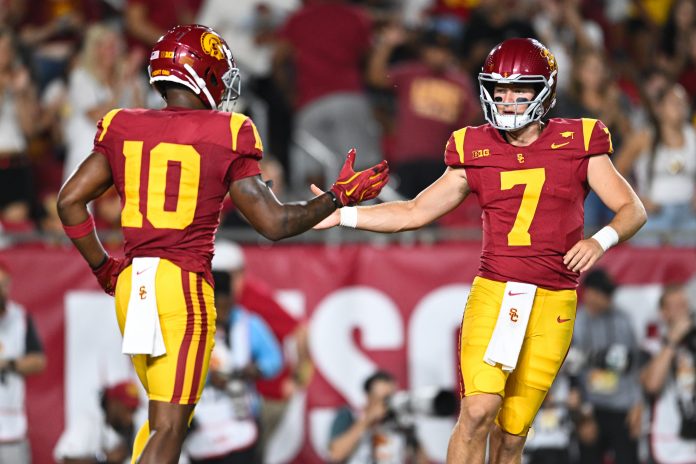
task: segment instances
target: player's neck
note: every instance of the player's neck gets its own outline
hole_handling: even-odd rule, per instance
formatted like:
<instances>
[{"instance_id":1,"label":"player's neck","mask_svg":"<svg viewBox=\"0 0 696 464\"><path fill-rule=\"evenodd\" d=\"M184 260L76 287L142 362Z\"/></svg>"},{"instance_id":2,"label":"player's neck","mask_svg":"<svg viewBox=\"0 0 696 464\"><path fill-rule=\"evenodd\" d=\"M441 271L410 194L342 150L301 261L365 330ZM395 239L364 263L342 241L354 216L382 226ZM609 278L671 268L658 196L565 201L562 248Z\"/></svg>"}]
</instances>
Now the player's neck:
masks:
<instances>
[{"instance_id":1,"label":"player's neck","mask_svg":"<svg viewBox=\"0 0 696 464\"><path fill-rule=\"evenodd\" d=\"M543 123L540 121L536 121L516 131L504 131L504 137L508 143L514 146L523 147L531 144L538 139L543 129Z\"/></svg>"},{"instance_id":2,"label":"player's neck","mask_svg":"<svg viewBox=\"0 0 696 464\"><path fill-rule=\"evenodd\" d=\"M182 89L168 89L166 99L167 107L187 108L197 110L205 110L209 108L194 94L191 91Z\"/></svg>"}]
</instances>

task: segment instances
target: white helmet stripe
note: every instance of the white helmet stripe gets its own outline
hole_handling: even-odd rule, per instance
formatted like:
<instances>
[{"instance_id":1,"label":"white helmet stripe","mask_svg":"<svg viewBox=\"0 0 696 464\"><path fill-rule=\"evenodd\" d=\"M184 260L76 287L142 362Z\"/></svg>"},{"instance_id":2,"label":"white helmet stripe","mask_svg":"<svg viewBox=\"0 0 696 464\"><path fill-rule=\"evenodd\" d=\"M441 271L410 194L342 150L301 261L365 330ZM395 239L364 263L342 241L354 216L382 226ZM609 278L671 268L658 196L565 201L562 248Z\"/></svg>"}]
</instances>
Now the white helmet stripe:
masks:
<instances>
[{"instance_id":1,"label":"white helmet stripe","mask_svg":"<svg viewBox=\"0 0 696 464\"><path fill-rule=\"evenodd\" d=\"M206 82L201 78L191 66L185 62L184 67L191 75L194 79L196 83L208 100L211 109L216 109L217 106L212 96L207 88ZM198 94L199 92L195 92Z\"/></svg>"}]
</instances>

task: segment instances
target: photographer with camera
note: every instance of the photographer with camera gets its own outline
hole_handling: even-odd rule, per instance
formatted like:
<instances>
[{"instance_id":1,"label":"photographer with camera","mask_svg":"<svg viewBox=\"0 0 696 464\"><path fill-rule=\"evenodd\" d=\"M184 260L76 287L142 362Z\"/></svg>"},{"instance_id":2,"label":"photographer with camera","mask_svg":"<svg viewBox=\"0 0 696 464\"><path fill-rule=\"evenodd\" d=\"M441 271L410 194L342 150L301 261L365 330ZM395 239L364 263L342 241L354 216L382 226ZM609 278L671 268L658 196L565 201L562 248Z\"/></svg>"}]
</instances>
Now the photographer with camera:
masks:
<instances>
[{"instance_id":1,"label":"photographer with camera","mask_svg":"<svg viewBox=\"0 0 696 464\"><path fill-rule=\"evenodd\" d=\"M365 407L360 412L354 412L349 406L345 406L338 411L331 427L329 450L330 461L334 463L363 464L398 464L407 463L424 464L428 462L416 438L413 426L402 424L398 419L398 412L393 409L391 399L397 392L396 381L391 373L379 370L366 379L363 386L367 399Z\"/></svg>"},{"instance_id":2,"label":"photographer with camera","mask_svg":"<svg viewBox=\"0 0 696 464\"><path fill-rule=\"evenodd\" d=\"M234 297L234 274L216 254L212 261L213 276L215 284L215 301L217 313L215 343L211 356L207 381L194 414L191 430L184 444L184 449L193 464L252 464L261 462L261 452L259 448L260 424L260 398L254 383L261 378L272 378L280 372L282 367L282 353L279 343L263 319L237 303Z\"/></svg>"},{"instance_id":3,"label":"photographer with camera","mask_svg":"<svg viewBox=\"0 0 696 464\"><path fill-rule=\"evenodd\" d=\"M605 455L613 452L614 464L638 464L637 439L640 433L642 409L641 392L638 380L638 345L630 317L614 307L612 299L616 287L610 276L600 268L588 273L582 284L583 304L577 314L571 350L579 350L584 360L579 373L582 403L578 409L584 414L577 422L581 464L595 464L603 462Z\"/></svg>"},{"instance_id":4,"label":"photographer with camera","mask_svg":"<svg viewBox=\"0 0 696 464\"><path fill-rule=\"evenodd\" d=\"M138 385L131 380L122 380L102 388L100 395L100 408L87 411L75 418L63 432L54 448L53 455L56 463L65 464L117 464L130 462L131 458L133 441L135 435L134 416L140 405Z\"/></svg>"},{"instance_id":5,"label":"photographer with camera","mask_svg":"<svg viewBox=\"0 0 696 464\"><path fill-rule=\"evenodd\" d=\"M641 373L641 383L652 404L650 422L651 462L670 464L693 462L696 451L696 328L686 292L683 286L674 285L665 287L659 301L660 316L663 322L666 333L659 349L650 360Z\"/></svg>"},{"instance_id":6,"label":"photographer with camera","mask_svg":"<svg viewBox=\"0 0 696 464\"><path fill-rule=\"evenodd\" d=\"M46 366L46 359L41 342L31 316L21 305L10 298L11 275L9 268L0 261L0 412L0 463L27 464L31 462L31 456L28 435L28 426L25 405L25 378L42 372Z\"/></svg>"}]
</instances>

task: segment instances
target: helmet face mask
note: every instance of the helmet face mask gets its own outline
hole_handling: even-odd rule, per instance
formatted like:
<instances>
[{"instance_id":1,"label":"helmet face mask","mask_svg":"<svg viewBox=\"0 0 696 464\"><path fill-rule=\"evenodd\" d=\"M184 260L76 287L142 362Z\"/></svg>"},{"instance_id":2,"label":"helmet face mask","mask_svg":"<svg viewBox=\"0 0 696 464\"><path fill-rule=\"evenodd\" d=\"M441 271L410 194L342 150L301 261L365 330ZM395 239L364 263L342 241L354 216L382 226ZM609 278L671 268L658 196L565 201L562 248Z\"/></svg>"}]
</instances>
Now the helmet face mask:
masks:
<instances>
[{"instance_id":1,"label":"helmet face mask","mask_svg":"<svg viewBox=\"0 0 696 464\"><path fill-rule=\"evenodd\" d=\"M555 59L549 50L539 42L533 39L510 39L495 47L488 56L479 77L480 98L485 119L495 128L501 130L518 130L543 117L555 104L556 83L557 69ZM515 85L535 87L536 91L533 100L505 103L494 99L494 89L496 85ZM514 114L501 112L498 108L513 108ZM524 111L520 112L518 107L528 105Z\"/></svg>"},{"instance_id":2,"label":"helmet face mask","mask_svg":"<svg viewBox=\"0 0 696 464\"><path fill-rule=\"evenodd\" d=\"M217 108L222 111L231 112L235 102L241 94L241 77L238 68L234 67L228 70L222 77L222 81L225 88L222 94L221 100Z\"/></svg>"},{"instance_id":3,"label":"helmet face mask","mask_svg":"<svg viewBox=\"0 0 696 464\"><path fill-rule=\"evenodd\" d=\"M157 41L151 53L148 69L151 83L158 87L157 82L172 82L186 87L196 94L208 108L231 112L234 101L239 97L241 90L241 79L230 49L222 37L210 28L198 25L188 25L173 27Z\"/></svg>"}]
</instances>

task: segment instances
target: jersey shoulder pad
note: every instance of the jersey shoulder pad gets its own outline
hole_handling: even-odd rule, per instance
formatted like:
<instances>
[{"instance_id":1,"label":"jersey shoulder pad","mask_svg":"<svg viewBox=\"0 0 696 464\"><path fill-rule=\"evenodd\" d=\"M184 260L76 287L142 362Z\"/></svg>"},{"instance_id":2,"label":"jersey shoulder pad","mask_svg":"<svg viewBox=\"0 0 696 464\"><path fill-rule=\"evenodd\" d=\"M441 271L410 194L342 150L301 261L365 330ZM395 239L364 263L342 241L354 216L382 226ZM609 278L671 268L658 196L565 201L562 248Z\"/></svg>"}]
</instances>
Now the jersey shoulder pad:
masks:
<instances>
[{"instance_id":1,"label":"jersey shoulder pad","mask_svg":"<svg viewBox=\"0 0 696 464\"><path fill-rule=\"evenodd\" d=\"M97 123L97 131L95 135L95 142L103 142L110 133L116 132L114 121L116 115L120 113L123 109L117 108L118 109L113 109L104 115Z\"/></svg>"},{"instance_id":2,"label":"jersey shoulder pad","mask_svg":"<svg viewBox=\"0 0 696 464\"><path fill-rule=\"evenodd\" d=\"M581 158L596 155L609 154L613 153L613 146L610 131L601 120L591 118L569 119L559 118L550 120L553 131L558 133L561 138L552 145L552 149L560 148L567 141L572 143L568 147Z\"/></svg>"},{"instance_id":3,"label":"jersey shoulder pad","mask_svg":"<svg viewBox=\"0 0 696 464\"><path fill-rule=\"evenodd\" d=\"M481 126L468 126L460 129L452 133L447 143L445 151L445 165L455 167L462 167L470 165L473 161L490 155L490 148L484 144L480 143L487 135L486 131L488 124Z\"/></svg>"},{"instance_id":4,"label":"jersey shoulder pad","mask_svg":"<svg viewBox=\"0 0 696 464\"><path fill-rule=\"evenodd\" d=\"M599 119L582 118L583 138L586 156L609 154L613 154L613 145L609 128Z\"/></svg>"},{"instance_id":5,"label":"jersey shoulder pad","mask_svg":"<svg viewBox=\"0 0 696 464\"><path fill-rule=\"evenodd\" d=\"M231 138L231 145L232 151L236 154L254 157L260 159L263 154L263 147L261 138L255 125L249 117L240 113L230 113L230 119L229 119Z\"/></svg>"},{"instance_id":6,"label":"jersey shoulder pad","mask_svg":"<svg viewBox=\"0 0 696 464\"><path fill-rule=\"evenodd\" d=\"M128 110L114 109L104 115L97 123L97 130L94 138L93 149L94 151L102 153L108 157L111 151L110 149L113 141L118 140L118 135L120 131L118 126L121 125L122 113Z\"/></svg>"}]
</instances>

